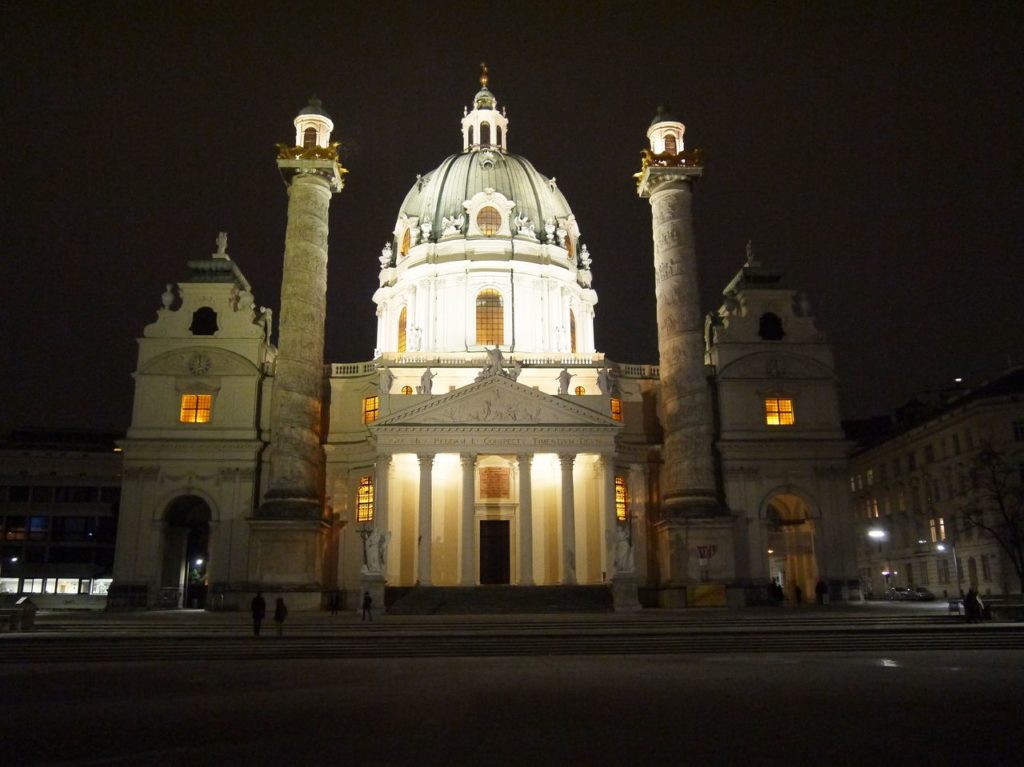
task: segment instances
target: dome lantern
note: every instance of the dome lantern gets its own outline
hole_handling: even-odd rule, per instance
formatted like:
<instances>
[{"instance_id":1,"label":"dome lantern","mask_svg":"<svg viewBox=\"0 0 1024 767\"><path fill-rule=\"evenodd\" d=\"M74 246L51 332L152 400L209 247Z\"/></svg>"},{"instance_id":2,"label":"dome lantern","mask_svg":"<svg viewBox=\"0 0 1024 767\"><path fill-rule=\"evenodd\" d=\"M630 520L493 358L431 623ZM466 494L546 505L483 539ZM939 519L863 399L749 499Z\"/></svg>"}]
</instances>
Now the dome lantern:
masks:
<instances>
[{"instance_id":1,"label":"dome lantern","mask_svg":"<svg viewBox=\"0 0 1024 767\"><path fill-rule=\"evenodd\" d=\"M656 115L647 131L647 136L650 142L651 152L657 155L665 154L677 155L684 150L683 138L685 130L684 124L671 114L669 107L659 106Z\"/></svg>"},{"instance_id":2,"label":"dome lantern","mask_svg":"<svg viewBox=\"0 0 1024 767\"><path fill-rule=\"evenodd\" d=\"M488 88L489 76L488 69L485 63L481 63L480 89L474 98L473 109L465 113L462 119L463 151L496 150L507 153L507 138L508 120L504 113L497 110L496 98Z\"/></svg>"}]
</instances>

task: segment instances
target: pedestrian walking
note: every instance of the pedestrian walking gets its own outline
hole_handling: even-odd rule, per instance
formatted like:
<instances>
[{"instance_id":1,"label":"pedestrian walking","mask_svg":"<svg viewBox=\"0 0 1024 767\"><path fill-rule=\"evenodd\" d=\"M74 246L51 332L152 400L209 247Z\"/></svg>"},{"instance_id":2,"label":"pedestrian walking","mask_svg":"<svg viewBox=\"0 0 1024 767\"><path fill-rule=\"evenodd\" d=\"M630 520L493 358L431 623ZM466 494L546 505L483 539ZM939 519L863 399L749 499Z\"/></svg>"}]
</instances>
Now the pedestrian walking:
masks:
<instances>
[{"instance_id":1,"label":"pedestrian walking","mask_svg":"<svg viewBox=\"0 0 1024 767\"><path fill-rule=\"evenodd\" d=\"M283 636L283 626L288 612L283 598L279 597L276 600L273 619L275 623L277 631L277 636Z\"/></svg>"},{"instance_id":2,"label":"pedestrian walking","mask_svg":"<svg viewBox=\"0 0 1024 767\"><path fill-rule=\"evenodd\" d=\"M815 591L818 605L823 605L827 603L828 587L824 580L819 579L816 584Z\"/></svg>"},{"instance_id":3,"label":"pedestrian walking","mask_svg":"<svg viewBox=\"0 0 1024 767\"><path fill-rule=\"evenodd\" d=\"M331 615L337 615L340 609L341 597L340 589L333 589L329 597L329 604Z\"/></svg>"},{"instance_id":4,"label":"pedestrian walking","mask_svg":"<svg viewBox=\"0 0 1024 767\"><path fill-rule=\"evenodd\" d=\"M362 620L364 621L368 620L372 622L372 597L368 591L364 591L362 602Z\"/></svg>"},{"instance_id":5,"label":"pedestrian walking","mask_svg":"<svg viewBox=\"0 0 1024 767\"><path fill-rule=\"evenodd\" d=\"M980 621L982 617L982 603L977 593L974 588L970 588L964 598L963 602L966 621L969 623Z\"/></svg>"},{"instance_id":6,"label":"pedestrian walking","mask_svg":"<svg viewBox=\"0 0 1024 767\"><path fill-rule=\"evenodd\" d=\"M259 638L260 634L261 625L266 613L266 603L261 591L258 591L251 601L251 610L253 626L253 635Z\"/></svg>"}]
</instances>

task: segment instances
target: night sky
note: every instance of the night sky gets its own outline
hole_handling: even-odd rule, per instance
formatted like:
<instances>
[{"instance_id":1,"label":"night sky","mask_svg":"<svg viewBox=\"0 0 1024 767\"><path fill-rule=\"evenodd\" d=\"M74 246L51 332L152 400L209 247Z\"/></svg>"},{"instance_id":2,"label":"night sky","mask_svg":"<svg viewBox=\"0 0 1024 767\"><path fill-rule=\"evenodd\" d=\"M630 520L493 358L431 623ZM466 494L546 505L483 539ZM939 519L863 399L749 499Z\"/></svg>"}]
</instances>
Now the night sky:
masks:
<instances>
[{"instance_id":1,"label":"night sky","mask_svg":"<svg viewBox=\"0 0 1024 767\"><path fill-rule=\"evenodd\" d=\"M1024 361L1022 137L1024 54L1021 3L642 3L458 3L410 3L258 3L16 3L6 7L0 41L4 192L0 222L0 364L4 366L0 427L125 429L129 422L137 338L156 315L165 283L187 278L186 260L214 253L217 231L229 232L228 251L252 284L257 303L278 309L287 199L276 165L274 143L294 141L293 116L315 92L334 119L348 182L331 206L327 362L368 360L375 345L374 293L379 257L409 186L461 147L459 119L478 88L479 61L489 64L491 89L510 117L509 148L556 180L572 206L594 260L598 349L621 362L657 363L649 204L637 198L633 180L648 125L659 104L669 103L686 125L687 148L704 147L707 167L696 193L695 218L704 312L718 307L721 290L743 262L748 238L762 263L784 268L793 287L805 290L835 349L845 418L876 414L961 376L974 381Z\"/></svg>"}]
</instances>

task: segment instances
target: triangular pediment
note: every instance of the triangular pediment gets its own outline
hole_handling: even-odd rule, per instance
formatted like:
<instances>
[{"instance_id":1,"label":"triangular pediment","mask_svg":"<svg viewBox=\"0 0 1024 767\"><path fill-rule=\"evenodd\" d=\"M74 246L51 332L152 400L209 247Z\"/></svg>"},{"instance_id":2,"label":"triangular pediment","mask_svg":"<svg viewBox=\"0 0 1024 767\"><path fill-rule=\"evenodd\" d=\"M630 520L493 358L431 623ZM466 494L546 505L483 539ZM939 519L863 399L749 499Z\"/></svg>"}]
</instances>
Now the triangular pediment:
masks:
<instances>
[{"instance_id":1,"label":"triangular pediment","mask_svg":"<svg viewBox=\"0 0 1024 767\"><path fill-rule=\"evenodd\" d=\"M427 425L446 426L542 426L601 427L615 429L621 426L608 415L574 403L568 397L551 395L518 383L502 375L493 375L457 390L390 414L382 418L374 425L373 429Z\"/></svg>"}]
</instances>

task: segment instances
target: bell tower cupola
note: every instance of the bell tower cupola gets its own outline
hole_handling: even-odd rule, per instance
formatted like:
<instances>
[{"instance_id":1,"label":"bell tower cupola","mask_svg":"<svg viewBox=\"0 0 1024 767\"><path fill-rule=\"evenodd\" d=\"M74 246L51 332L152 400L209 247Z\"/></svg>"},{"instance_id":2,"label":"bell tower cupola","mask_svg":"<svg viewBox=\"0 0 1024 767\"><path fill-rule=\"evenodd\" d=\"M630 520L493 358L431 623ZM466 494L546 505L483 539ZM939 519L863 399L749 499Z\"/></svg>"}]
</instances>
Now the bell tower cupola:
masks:
<instances>
[{"instance_id":1,"label":"bell tower cupola","mask_svg":"<svg viewBox=\"0 0 1024 767\"><path fill-rule=\"evenodd\" d=\"M496 150L507 153L507 141L508 121L504 111L498 111L496 99L488 87L489 78L488 69L485 63L481 63L480 88L474 99L474 109L465 111L462 120L463 151Z\"/></svg>"},{"instance_id":2,"label":"bell tower cupola","mask_svg":"<svg viewBox=\"0 0 1024 767\"><path fill-rule=\"evenodd\" d=\"M331 133L334 127L333 121L323 107L321 100L314 96L309 99L307 106L302 109L294 120L296 131L295 146L307 149L315 147L325 148L329 146Z\"/></svg>"}]
</instances>

